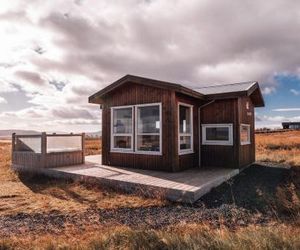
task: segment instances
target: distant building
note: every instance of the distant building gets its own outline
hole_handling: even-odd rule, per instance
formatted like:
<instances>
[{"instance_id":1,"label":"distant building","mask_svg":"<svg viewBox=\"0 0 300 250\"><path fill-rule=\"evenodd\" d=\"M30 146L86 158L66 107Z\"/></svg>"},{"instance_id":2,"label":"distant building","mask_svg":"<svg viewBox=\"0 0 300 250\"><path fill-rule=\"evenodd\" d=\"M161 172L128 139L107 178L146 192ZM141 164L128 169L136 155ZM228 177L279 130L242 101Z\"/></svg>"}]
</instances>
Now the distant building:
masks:
<instances>
[{"instance_id":1,"label":"distant building","mask_svg":"<svg viewBox=\"0 0 300 250\"><path fill-rule=\"evenodd\" d=\"M282 125L283 129L300 129L300 122L283 122Z\"/></svg>"}]
</instances>

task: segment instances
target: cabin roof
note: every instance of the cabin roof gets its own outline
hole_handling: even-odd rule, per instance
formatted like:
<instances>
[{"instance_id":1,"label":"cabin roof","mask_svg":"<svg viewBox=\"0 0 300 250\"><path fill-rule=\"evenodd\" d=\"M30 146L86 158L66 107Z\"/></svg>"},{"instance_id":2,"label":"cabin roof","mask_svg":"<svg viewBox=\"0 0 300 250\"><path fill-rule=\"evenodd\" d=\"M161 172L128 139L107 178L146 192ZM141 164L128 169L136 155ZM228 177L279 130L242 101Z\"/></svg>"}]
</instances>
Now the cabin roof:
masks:
<instances>
[{"instance_id":1,"label":"cabin roof","mask_svg":"<svg viewBox=\"0 0 300 250\"><path fill-rule=\"evenodd\" d=\"M196 88L193 90L200 92L205 95L216 94L226 93L235 92L246 91L252 87L256 82L251 81L249 82L234 83L228 84L219 84L208 86Z\"/></svg>"},{"instance_id":2,"label":"cabin roof","mask_svg":"<svg viewBox=\"0 0 300 250\"><path fill-rule=\"evenodd\" d=\"M102 98L117 88L126 83L133 83L145 85L160 88L172 90L179 93L185 94L192 97L202 100L224 99L229 98L234 98L240 96L249 96L252 100L255 107L264 107L264 102L259 86L258 82L254 81L226 84L206 86L205 87L193 88L189 87L185 84L181 84L151 79L143 77L131 75L125 75L125 76L107 86L93 95L89 97L89 102L92 103L102 104L103 100Z\"/></svg>"},{"instance_id":3,"label":"cabin roof","mask_svg":"<svg viewBox=\"0 0 300 250\"><path fill-rule=\"evenodd\" d=\"M245 82L226 84L220 84L202 87L195 89L194 90L199 92L205 95L205 97L212 100L217 99L221 99L232 98L240 96L249 96L251 99L255 107L263 107L265 106L264 101L258 82L254 81L247 81L249 82Z\"/></svg>"}]
</instances>

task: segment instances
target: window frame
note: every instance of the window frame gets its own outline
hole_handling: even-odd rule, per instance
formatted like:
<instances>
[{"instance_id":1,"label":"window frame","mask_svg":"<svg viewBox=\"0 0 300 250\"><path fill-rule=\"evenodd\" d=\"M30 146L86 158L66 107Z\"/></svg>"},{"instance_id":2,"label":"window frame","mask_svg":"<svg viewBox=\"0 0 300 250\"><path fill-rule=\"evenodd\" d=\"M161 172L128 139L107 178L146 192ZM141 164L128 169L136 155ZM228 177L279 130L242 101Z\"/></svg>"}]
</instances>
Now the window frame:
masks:
<instances>
[{"instance_id":1,"label":"window frame","mask_svg":"<svg viewBox=\"0 0 300 250\"><path fill-rule=\"evenodd\" d=\"M251 125L249 124L240 124L240 145L250 145L251 143ZM248 128L248 136L249 140L245 142L243 142L241 141L241 137L242 127L244 126Z\"/></svg>"},{"instance_id":2,"label":"window frame","mask_svg":"<svg viewBox=\"0 0 300 250\"><path fill-rule=\"evenodd\" d=\"M134 135L135 140L134 153L138 154L157 155L162 155L162 104L160 103L147 103L145 104L140 104L134 105L135 120L134 125L135 123L135 137ZM159 106L159 122L160 128L159 133L138 133L138 120L137 111L139 107L147 107L149 106ZM137 137L144 135L159 135L159 151L148 151L138 150L137 141Z\"/></svg>"},{"instance_id":3,"label":"window frame","mask_svg":"<svg viewBox=\"0 0 300 250\"><path fill-rule=\"evenodd\" d=\"M193 120L193 105L181 102L178 102L178 107L177 105L178 113L177 111L178 119L178 123L177 121L178 127L178 153L179 155L190 154L194 153L194 137ZM190 116L191 132L189 133L181 133L180 130L180 106L182 106L190 108ZM191 148L189 149L180 149L180 137L183 136L190 136L191 138Z\"/></svg>"},{"instance_id":4,"label":"window frame","mask_svg":"<svg viewBox=\"0 0 300 250\"><path fill-rule=\"evenodd\" d=\"M125 106L117 106L111 107L111 125L110 123L111 134L110 143L111 141L110 150L112 152L117 152L128 153L132 153L134 146L133 148L134 126L134 105L127 105ZM132 122L132 129L131 133L115 133L113 132L114 124L114 119L113 121L114 115L114 110L122 109L126 109L124 108L131 108L131 112L132 116L131 120ZM131 138L131 148L115 148L114 145L114 137L116 137L117 136L130 136Z\"/></svg>"},{"instance_id":5,"label":"window frame","mask_svg":"<svg viewBox=\"0 0 300 250\"><path fill-rule=\"evenodd\" d=\"M220 124L202 124L202 145L212 145L229 146L233 146L233 124L231 123L224 123ZM214 140L207 140L206 137L206 129L209 128L217 128L219 127L227 127L229 131L229 136L228 140L224 141Z\"/></svg>"}]
</instances>

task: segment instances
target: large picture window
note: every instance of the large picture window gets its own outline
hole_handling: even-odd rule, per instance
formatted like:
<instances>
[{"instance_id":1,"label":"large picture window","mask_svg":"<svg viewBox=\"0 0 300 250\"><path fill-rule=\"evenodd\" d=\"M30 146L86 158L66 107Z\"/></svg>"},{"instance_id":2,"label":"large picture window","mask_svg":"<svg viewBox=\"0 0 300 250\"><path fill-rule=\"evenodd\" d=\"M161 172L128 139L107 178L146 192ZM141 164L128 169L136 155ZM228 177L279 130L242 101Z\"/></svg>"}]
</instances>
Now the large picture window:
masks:
<instances>
[{"instance_id":1,"label":"large picture window","mask_svg":"<svg viewBox=\"0 0 300 250\"><path fill-rule=\"evenodd\" d=\"M203 124L202 127L202 144L207 145L233 145L233 131L232 124Z\"/></svg>"},{"instance_id":2,"label":"large picture window","mask_svg":"<svg viewBox=\"0 0 300 250\"><path fill-rule=\"evenodd\" d=\"M192 153L193 151L193 121L192 123L193 106L187 104L179 103L178 108L178 114L179 120L178 118L179 125L178 123L179 131L179 138L178 136L179 142L179 146L178 144L179 150L179 154Z\"/></svg>"},{"instance_id":3,"label":"large picture window","mask_svg":"<svg viewBox=\"0 0 300 250\"><path fill-rule=\"evenodd\" d=\"M250 125L248 124L241 124L240 129L240 137L241 145L246 145L251 143L250 138Z\"/></svg>"},{"instance_id":4,"label":"large picture window","mask_svg":"<svg viewBox=\"0 0 300 250\"><path fill-rule=\"evenodd\" d=\"M136 151L139 152L157 152L157 153L161 152L161 108L160 104L149 104L145 105L137 105L136 108Z\"/></svg>"},{"instance_id":5,"label":"large picture window","mask_svg":"<svg viewBox=\"0 0 300 250\"><path fill-rule=\"evenodd\" d=\"M129 106L111 107L111 152L131 152L150 154L161 154L161 103L156 104L148 104Z\"/></svg>"},{"instance_id":6,"label":"large picture window","mask_svg":"<svg viewBox=\"0 0 300 250\"><path fill-rule=\"evenodd\" d=\"M132 150L133 148L133 107L131 106L128 106L124 107L115 107L111 109L112 120L111 122L112 126L111 130L111 149L114 150L122 150L120 151L127 150Z\"/></svg>"}]
</instances>

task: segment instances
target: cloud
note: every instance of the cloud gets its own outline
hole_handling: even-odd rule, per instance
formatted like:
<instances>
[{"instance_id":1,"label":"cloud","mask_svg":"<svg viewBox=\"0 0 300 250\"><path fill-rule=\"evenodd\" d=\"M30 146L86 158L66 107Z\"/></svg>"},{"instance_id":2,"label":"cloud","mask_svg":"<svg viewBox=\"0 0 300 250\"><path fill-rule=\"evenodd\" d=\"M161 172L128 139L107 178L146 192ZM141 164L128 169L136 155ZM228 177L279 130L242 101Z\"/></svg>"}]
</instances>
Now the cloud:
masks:
<instances>
[{"instance_id":1,"label":"cloud","mask_svg":"<svg viewBox=\"0 0 300 250\"><path fill-rule=\"evenodd\" d=\"M27 119L35 119L40 118L47 117L47 110L41 107L30 107L28 108L22 109L18 111L13 112L13 111L4 112L0 113L0 117L3 119L14 117L14 118L18 118L26 120Z\"/></svg>"},{"instance_id":2,"label":"cloud","mask_svg":"<svg viewBox=\"0 0 300 250\"><path fill-rule=\"evenodd\" d=\"M266 87L262 89L262 93L265 95L269 95L272 94L276 92L276 88L274 87Z\"/></svg>"},{"instance_id":3,"label":"cloud","mask_svg":"<svg viewBox=\"0 0 300 250\"><path fill-rule=\"evenodd\" d=\"M294 89L290 89L290 92L297 96L300 95L300 91L298 91Z\"/></svg>"},{"instance_id":4,"label":"cloud","mask_svg":"<svg viewBox=\"0 0 300 250\"><path fill-rule=\"evenodd\" d=\"M53 117L54 116L59 118L70 119L78 118L87 119L96 119L97 117L92 114L92 113L85 109L81 109L69 108L68 109L64 108L61 107L60 109L56 109L52 110Z\"/></svg>"},{"instance_id":5,"label":"cloud","mask_svg":"<svg viewBox=\"0 0 300 250\"><path fill-rule=\"evenodd\" d=\"M269 15L270 5L247 2L247 8L242 4L237 3L228 5L225 1L217 5L208 1L199 3L195 1L170 3L159 1L141 3L137 1L131 1L139 11L140 15L136 15L130 4L123 4L119 2L106 4L95 2L95 9L102 10L102 15L97 15L83 2L79 8L72 6L67 18L63 12L52 12L40 20L40 24L51 32L57 33L52 42L56 47L65 48L63 62L34 60L35 66L60 68L65 71L72 73L78 72L83 73L88 71L91 77L97 76L99 71L105 75L108 82L119 76L129 73L134 73L176 81L183 81L201 85L211 82L232 82L249 80L268 81L279 72L298 72L297 57L293 51L298 47L297 39L286 29L297 30L295 20L300 20L296 11L290 11L298 5L277 1L273 6L277 4L282 8L271 8L277 14ZM289 18L281 13L283 9L288 9L290 14ZM166 9L172 9L173 15L167 14ZM238 23L232 21L233 17L240 19ZM254 25L259 20L263 21L259 26ZM222 34L226 28L226 40ZM90 69L99 69L95 73ZM270 93L270 86L265 92ZM219 18L214 18L217 12ZM285 46L281 46L284 39Z\"/></svg>"},{"instance_id":6,"label":"cloud","mask_svg":"<svg viewBox=\"0 0 300 250\"><path fill-rule=\"evenodd\" d=\"M281 122L288 121L292 122L294 121L298 121L300 120L300 116L286 117L288 116L277 116L261 115L263 116L257 115L256 120L256 121L263 122L277 122L277 124Z\"/></svg>"},{"instance_id":7,"label":"cloud","mask_svg":"<svg viewBox=\"0 0 300 250\"><path fill-rule=\"evenodd\" d=\"M279 0L261 2L257 0L235 1L224 0L218 3L206 0L148 1L133 0L125 1L94 0L86 1L61 1L55 0L47 2L36 0L32 9L32 3L24 0L8 1L1 5L0 16L0 36L3 37L0 49L0 92L7 92L22 89L30 99L28 103L32 105L32 116L36 112L44 117L29 118L30 112L25 116L30 120L34 119L70 120L79 119L96 120L99 107L87 107L87 97L127 73L198 86L203 86L213 83L226 83L252 80L259 81L265 95L274 93L277 87L276 76L283 74L300 76L299 53L300 35L298 37L300 17L299 13L300 2Z\"/></svg>"},{"instance_id":8,"label":"cloud","mask_svg":"<svg viewBox=\"0 0 300 250\"><path fill-rule=\"evenodd\" d=\"M4 98L0 96L0 104L6 104L7 102L8 101Z\"/></svg>"},{"instance_id":9,"label":"cloud","mask_svg":"<svg viewBox=\"0 0 300 250\"><path fill-rule=\"evenodd\" d=\"M3 93L14 92L18 90L14 85L10 83L0 79L0 93Z\"/></svg>"},{"instance_id":10,"label":"cloud","mask_svg":"<svg viewBox=\"0 0 300 250\"><path fill-rule=\"evenodd\" d=\"M101 124L101 122L98 118L97 120L91 119L69 119L65 120L66 119L62 120L56 120L44 123L48 126L63 125L97 125Z\"/></svg>"},{"instance_id":11,"label":"cloud","mask_svg":"<svg viewBox=\"0 0 300 250\"><path fill-rule=\"evenodd\" d=\"M39 85L45 85L46 83L45 79L42 78L40 74L34 72L22 71L18 71L14 73L16 74L15 75L20 78L23 79L28 82L32 84Z\"/></svg>"},{"instance_id":12,"label":"cloud","mask_svg":"<svg viewBox=\"0 0 300 250\"><path fill-rule=\"evenodd\" d=\"M281 108L277 109L273 109L272 111L281 112L291 112L289 111L293 112L296 111L300 111L300 108Z\"/></svg>"}]
</instances>

